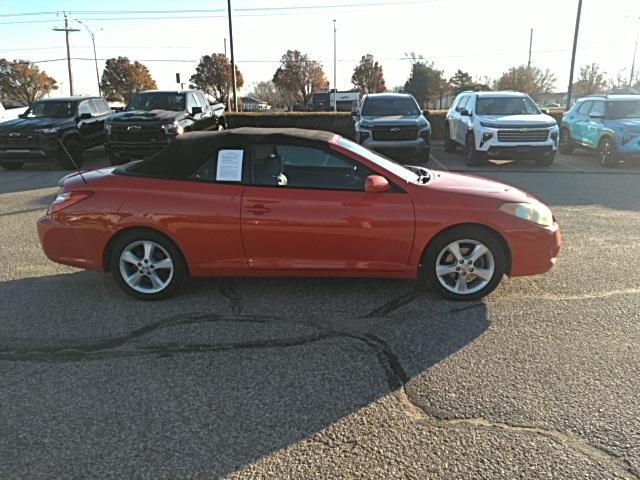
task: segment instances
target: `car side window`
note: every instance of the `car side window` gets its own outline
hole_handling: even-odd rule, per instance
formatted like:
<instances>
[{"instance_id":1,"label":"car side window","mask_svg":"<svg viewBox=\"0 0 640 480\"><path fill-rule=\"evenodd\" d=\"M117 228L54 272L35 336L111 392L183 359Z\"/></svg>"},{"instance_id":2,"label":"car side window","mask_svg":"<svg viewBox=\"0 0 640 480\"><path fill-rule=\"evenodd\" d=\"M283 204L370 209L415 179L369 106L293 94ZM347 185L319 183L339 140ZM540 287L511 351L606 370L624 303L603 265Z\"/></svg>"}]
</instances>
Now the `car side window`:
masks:
<instances>
[{"instance_id":1,"label":"car side window","mask_svg":"<svg viewBox=\"0 0 640 480\"><path fill-rule=\"evenodd\" d=\"M78 109L78 115L82 115L86 113L93 115L93 110L91 104L89 100L85 100L80 103Z\"/></svg>"},{"instance_id":2,"label":"car side window","mask_svg":"<svg viewBox=\"0 0 640 480\"><path fill-rule=\"evenodd\" d=\"M242 148L233 148L231 147L218 150L192 173L187 178L191 180L206 182L241 182L246 177L246 173L248 169L247 162L247 152ZM218 170L218 165L221 155L227 159L225 167ZM234 173L234 162L238 168Z\"/></svg>"},{"instance_id":3,"label":"car side window","mask_svg":"<svg viewBox=\"0 0 640 480\"><path fill-rule=\"evenodd\" d=\"M602 101L595 101L589 113L590 116L597 116L604 117L605 113L605 103Z\"/></svg>"},{"instance_id":4,"label":"car side window","mask_svg":"<svg viewBox=\"0 0 640 480\"><path fill-rule=\"evenodd\" d=\"M195 93L195 94L203 110L207 107L208 103L204 96L202 92L199 91Z\"/></svg>"},{"instance_id":5,"label":"car side window","mask_svg":"<svg viewBox=\"0 0 640 480\"><path fill-rule=\"evenodd\" d=\"M592 101L586 101L578 108L577 113L581 115L588 115L589 112L594 102Z\"/></svg>"},{"instance_id":6,"label":"car side window","mask_svg":"<svg viewBox=\"0 0 640 480\"><path fill-rule=\"evenodd\" d=\"M324 149L293 145L255 145L252 166L251 178L254 185L270 186L288 188L299 188L345 190L364 191L364 185L366 177L374 173L371 169L352 160L344 158L338 154Z\"/></svg>"},{"instance_id":7,"label":"car side window","mask_svg":"<svg viewBox=\"0 0 640 480\"><path fill-rule=\"evenodd\" d=\"M186 107L188 112L191 112L193 108L199 106L196 102L196 101L192 93L188 93L187 95L186 102Z\"/></svg>"},{"instance_id":8,"label":"car side window","mask_svg":"<svg viewBox=\"0 0 640 480\"><path fill-rule=\"evenodd\" d=\"M106 113L110 110L108 106L108 105L104 99L92 99L91 102L92 103L94 112L98 115L102 115Z\"/></svg>"},{"instance_id":9,"label":"car side window","mask_svg":"<svg viewBox=\"0 0 640 480\"><path fill-rule=\"evenodd\" d=\"M460 112L461 110L465 108L469 98L466 94L465 96L462 97L456 109L456 111Z\"/></svg>"}]
</instances>

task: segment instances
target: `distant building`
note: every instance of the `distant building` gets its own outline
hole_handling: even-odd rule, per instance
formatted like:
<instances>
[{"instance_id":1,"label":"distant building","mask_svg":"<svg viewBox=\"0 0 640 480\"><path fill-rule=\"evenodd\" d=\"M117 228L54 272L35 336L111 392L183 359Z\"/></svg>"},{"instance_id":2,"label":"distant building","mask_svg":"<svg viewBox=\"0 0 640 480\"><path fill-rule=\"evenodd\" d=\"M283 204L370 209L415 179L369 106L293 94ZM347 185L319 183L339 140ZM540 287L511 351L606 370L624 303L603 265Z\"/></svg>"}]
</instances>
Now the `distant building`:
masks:
<instances>
[{"instance_id":1,"label":"distant building","mask_svg":"<svg viewBox=\"0 0 640 480\"><path fill-rule=\"evenodd\" d=\"M241 111L255 112L258 111L267 111L271 109L271 107L268 103L255 98L250 96L244 96L240 97L241 105Z\"/></svg>"},{"instance_id":2,"label":"distant building","mask_svg":"<svg viewBox=\"0 0 640 480\"><path fill-rule=\"evenodd\" d=\"M334 106L337 98L337 111L351 111L358 106L360 99L360 95L359 90L339 91L333 90L325 90L314 92L312 98L312 107L313 111L330 111L334 110Z\"/></svg>"}]
</instances>

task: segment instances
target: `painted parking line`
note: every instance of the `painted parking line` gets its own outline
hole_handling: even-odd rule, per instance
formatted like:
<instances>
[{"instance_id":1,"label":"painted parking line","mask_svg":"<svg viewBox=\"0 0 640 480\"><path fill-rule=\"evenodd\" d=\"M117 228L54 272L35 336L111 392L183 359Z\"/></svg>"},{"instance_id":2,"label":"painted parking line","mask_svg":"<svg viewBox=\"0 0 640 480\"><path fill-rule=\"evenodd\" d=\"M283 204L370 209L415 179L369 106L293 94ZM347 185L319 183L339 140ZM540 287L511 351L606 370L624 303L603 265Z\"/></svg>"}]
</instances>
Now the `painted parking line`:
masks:
<instances>
[{"instance_id":1,"label":"painted parking line","mask_svg":"<svg viewBox=\"0 0 640 480\"><path fill-rule=\"evenodd\" d=\"M431 154L429 156L430 159L444 170L449 170L444 164L439 161Z\"/></svg>"},{"instance_id":2,"label":"painted parking line","mask_svg":"<svg viewBox=\"0 0 640 480\"><path fill-rule=\"evenodd\" d=\"M566 163L562 161L556 159L555 162L556 163L562 165L566 167L569 167L581 172L588 172L588 170L575 166L569 163Z\"/></svg>"}]
</instances>

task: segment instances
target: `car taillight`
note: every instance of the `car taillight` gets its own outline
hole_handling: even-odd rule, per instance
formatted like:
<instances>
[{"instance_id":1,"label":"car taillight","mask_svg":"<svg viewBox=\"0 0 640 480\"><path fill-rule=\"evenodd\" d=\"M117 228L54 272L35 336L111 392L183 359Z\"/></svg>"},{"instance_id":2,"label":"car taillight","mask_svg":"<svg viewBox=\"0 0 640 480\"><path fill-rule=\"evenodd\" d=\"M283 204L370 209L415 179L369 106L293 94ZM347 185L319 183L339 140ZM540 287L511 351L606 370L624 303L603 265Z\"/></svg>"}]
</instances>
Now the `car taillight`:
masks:
<instances>
[{"instance_id":1,"label":"car taillight","mask_svg":"<svg viewBox=\"0 0 640 480\"><path fill-rule=\"evenodd\" d=\"M94 194L90 191L68 191L58 193L56 197L50 206L48 210L47 214L52 214L60 211L83 200L84 200Z\"/></svg>"}]
</instances>

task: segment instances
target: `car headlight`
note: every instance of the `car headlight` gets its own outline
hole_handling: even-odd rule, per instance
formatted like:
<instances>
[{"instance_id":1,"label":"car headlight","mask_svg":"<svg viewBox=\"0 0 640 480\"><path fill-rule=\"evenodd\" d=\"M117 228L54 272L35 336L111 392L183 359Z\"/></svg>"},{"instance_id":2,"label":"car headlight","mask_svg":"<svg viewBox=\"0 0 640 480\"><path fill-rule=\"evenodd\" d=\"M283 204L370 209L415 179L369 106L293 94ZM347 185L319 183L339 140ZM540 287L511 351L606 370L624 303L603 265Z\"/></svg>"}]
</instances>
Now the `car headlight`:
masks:
<instances>
[{"instance_id":1,"label":"car headlight","mask_svg":"<svg viewBox=\"0 0 640 480\"><path fill-rule=\"evenodd\" d=\"M504 203L499 209L503 212L534 223L543 226L548 227L552 225L554 221L552 212L549 208L542 204L526 203Z\"/></svg>"},{"instance_id":2,"label":"car headlight","mask_svg":"<svg viewBox=\"0 0 640 480\"><path fill-rule=\"evenodd\" d=\"M58 132L58 129L56 128L44 128L42 129L35 129L34 131L38 133L47 134L54 134Z\"/></svg>"},{"instance_id":3,"label":"car headlight","mask_svg":"<svg viewBox=\"0 0 640 480\"><path fill-rule=\"evenodd\" d=\"M172 134L176 134L181 135L184 131L184 130L183 126L178 123L178 121L174 121L173 123L162 125L163 130L164 129L165 133Z\"/></svg>"},{"instance_id":4,"label":"car headlight","mask_svg":"<svg viewBox=\"0 0 640 480\"><path fill-rule=\"evenodd\" d=\"M361 143L371 137L371 131L369 130L364 129L360 128L358 131L359 135L359 142Z\"/></svg>"},{"instance_id":5,"label":"car headlight","mask_svg":"<svg viewBox=\"0 0 640 480\"><path fill-rule=\"evenodd\" d=\"M480 121L481 126L489 128L496 128L498 127L494 124L486 122Z\"/></svg>"}]
</instances>

